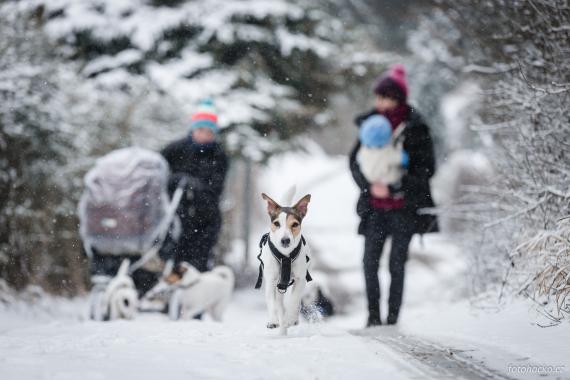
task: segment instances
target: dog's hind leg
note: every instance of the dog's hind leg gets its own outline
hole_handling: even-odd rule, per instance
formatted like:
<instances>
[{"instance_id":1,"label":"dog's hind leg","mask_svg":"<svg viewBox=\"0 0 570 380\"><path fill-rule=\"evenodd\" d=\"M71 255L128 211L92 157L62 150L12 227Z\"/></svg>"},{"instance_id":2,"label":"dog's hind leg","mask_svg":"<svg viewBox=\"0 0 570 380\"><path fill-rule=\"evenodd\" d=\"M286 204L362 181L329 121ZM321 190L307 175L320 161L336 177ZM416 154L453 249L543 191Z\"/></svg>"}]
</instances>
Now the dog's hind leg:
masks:
<instances>
[{"instance_id":1,"label":"dog's hind leg","mask_svg":"<svg viewBox=\"0 0 570 380\"><path fill-rule=\"evenodd\" d=\"M270 283L272 282L267 281L265 287L265 294L269 320L266 327L271 329L279 327L279 322L276 304L276 297L277 293L275 284Z\"/></svg>"},{"instance_id":2,"label":"dog's hind leg","mask_svg":"<svg viewBox=\"0 0 570 380\"><path fill-rule=\"evenodd\" d=\"M210 313L214 321L220 322L222 319L223 314L230 300L230 297L224 297L224 298L210 308Z\"/></svg>"},{"instance_id":3,"label":"dog's hind leg","mask_svg":"<svg viewBox=\"0 0 570 380\"><path fill-rule=\"evenodd\" d=\"M204 312L204 308L198 308L194 307L184 308L184 306L181 310L181 319L188 320L192 319L197 316Z\"/></svg>"}]
</instances>

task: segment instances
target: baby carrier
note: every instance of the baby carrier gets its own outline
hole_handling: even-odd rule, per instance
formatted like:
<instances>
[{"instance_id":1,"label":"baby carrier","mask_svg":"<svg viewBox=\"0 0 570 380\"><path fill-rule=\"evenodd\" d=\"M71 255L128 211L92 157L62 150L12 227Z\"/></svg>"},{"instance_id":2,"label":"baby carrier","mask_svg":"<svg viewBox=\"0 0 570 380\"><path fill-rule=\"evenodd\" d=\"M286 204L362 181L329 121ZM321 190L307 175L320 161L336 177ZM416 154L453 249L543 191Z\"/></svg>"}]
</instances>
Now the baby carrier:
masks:
<instances>
[{"instance_id":1,"label":"baby carrier","mask_svg":"<svg viewBox=\"0 0 570 380\"><path fill-rule=\"evenodd\" d=\"M383 147L369 147L365 145L361 145L357 158L361 171L368 182L381 182L387 185L392 185L399 182L404 174L407 164L407 155L403 150L404 138L403 133L406 127L405 123L401 123L393 132L388 142Z\"/></svg>"}]
</instances>

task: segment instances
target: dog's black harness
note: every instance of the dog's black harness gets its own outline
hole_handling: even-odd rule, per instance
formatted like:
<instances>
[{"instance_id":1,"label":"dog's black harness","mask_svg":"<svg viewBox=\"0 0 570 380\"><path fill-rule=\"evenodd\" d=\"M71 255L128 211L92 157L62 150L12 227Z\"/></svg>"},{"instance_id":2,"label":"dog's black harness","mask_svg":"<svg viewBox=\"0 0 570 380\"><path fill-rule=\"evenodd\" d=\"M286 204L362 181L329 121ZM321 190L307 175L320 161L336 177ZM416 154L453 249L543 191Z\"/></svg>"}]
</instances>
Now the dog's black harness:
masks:
<instances>
[{"instance_id":1,"label":"dog's black harness","mask_svg":"<svg viewBox=\"0 0 570 380\"><path fill-rule=\"evenodd\" d=\"M271 252L273 256L280 264L280 280L276 287L280 293L285 293L288 287L292 285L295 281L290 279L291 275L291 265L297 258L301 250L302 246L306 245L306 241L302 235L301 240L296 248L291 253L289 257L282 254L274 245L269 238L269 232L263 235L259 244L260 252L257 257L260 262L258 278L255 287L256 289L260 288L262 284L264 264L261 257L263 246L268 243ZM307 269L306 280L308 282L313 281ZM306 262L310 261L310 257L306 256Z\"/></svg>"}]
</instances>

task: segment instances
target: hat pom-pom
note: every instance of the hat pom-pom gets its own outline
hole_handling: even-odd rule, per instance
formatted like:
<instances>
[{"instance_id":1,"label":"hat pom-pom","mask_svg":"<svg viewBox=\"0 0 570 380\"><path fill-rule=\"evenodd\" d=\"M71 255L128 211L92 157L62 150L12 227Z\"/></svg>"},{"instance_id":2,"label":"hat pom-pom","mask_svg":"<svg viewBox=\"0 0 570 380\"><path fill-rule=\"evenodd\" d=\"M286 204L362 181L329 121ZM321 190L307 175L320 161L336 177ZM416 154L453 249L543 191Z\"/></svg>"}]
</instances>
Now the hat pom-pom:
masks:
<instances>
[{"instance_id":1,"label":"hat pom-pom","mask_svg":"<svg viewBox=\"0 0 570 380\"><path fill-rule=\"evenodd\" d=\"M214 107L214 103L213 99L209 97L205 97L205 98L200 99L199 104L200 106L213 107Z\"/></svg>"},{"instance_id":2,"label":"hat pom-pom","mask_svg":"<svg viewBox=\"0 0 570 380\"><path fill-rule=\"evenodd\" d=\"M401 64L396 64L392 66L390 72L391 76L398 79L404 80L406 76L406 72L405 67Z\"/></svg>"}]
</instances>

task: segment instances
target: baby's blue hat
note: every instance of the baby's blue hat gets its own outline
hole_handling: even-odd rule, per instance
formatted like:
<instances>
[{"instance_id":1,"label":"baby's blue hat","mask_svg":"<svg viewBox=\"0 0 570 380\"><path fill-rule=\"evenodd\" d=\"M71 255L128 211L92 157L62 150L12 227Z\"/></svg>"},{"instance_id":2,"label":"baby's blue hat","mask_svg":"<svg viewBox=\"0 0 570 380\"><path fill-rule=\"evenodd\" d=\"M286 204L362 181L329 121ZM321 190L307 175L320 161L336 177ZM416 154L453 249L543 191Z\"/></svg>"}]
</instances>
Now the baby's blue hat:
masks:
<instances>
[{"instance_id":1,"label":"baby's blue hat","mask_svg":"<svg viewBox=\"0 0 570 380\"><path fill-rule=\"evenodd\" d=\"M385 117L381 115L376 114L367 118L361 125L359 135L361 144L371 147L383 147L389 142L392 134L392 128L389 120Z\"/></svg>"}]
</instances>

